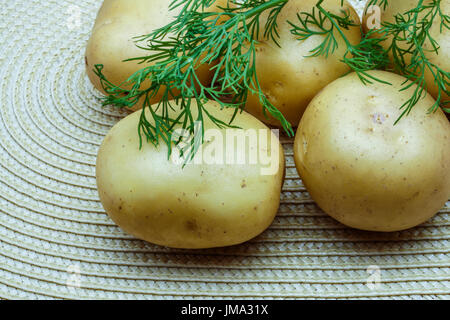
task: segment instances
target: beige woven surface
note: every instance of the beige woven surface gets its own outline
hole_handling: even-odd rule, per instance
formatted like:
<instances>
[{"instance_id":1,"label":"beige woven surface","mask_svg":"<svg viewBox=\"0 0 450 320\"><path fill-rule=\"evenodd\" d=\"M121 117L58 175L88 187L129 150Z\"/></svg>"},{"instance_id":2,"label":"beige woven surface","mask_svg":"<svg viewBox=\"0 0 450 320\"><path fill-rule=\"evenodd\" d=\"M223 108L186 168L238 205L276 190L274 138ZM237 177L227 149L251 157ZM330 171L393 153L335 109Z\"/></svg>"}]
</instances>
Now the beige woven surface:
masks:
<instances>
[{"instance_id":1,"label":"beige woven surface","mask_svg":"<svg viewBox=\"0 0 450 320\"><path fill-rule=\"evenodd\" d=\"M124 115L112 109L100 107L99 95L89 83L84 70L84 49L101 0L16 0L2 2L0 12L0 298L97 298L101 299L202 298L266 297L271 298L346 298L395 297L447 298L450 293L449 245L450 203L434 218L425 224L411 230L389 234L368 233L348 229L327 216L313 203L298 177L293 163L291 142L285 141L287 160L287 177L279 213L271 228L259 237L243 245L228 248L198 251L172 250L139 241L123 233L105 214L98 199L95 183L95 160L97 149L108 129ZM369 266L377 266L381 283L367 286Z\"/></svg>"}]
</instances>

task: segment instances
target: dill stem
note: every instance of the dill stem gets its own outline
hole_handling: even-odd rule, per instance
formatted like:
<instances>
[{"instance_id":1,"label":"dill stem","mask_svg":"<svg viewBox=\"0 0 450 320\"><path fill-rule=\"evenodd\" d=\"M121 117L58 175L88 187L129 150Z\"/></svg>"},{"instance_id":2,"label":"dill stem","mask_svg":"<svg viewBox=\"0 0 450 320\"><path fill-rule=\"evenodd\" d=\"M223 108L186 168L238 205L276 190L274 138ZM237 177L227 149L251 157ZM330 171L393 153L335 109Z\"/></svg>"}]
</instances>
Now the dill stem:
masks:
<instances>
[{"instance_id":1,"label":"dill stem","mask_svg":"<svg viewBox=\"0 0 450 320\"><path fill-rule=\"evenodd\" d=\"M345 43L346 43L347 47L351 47L352 45L348 40L347 38L339 26L336 22L334 18L331 16L330 15L328 11L324 9L321 5L324 1L325 0L319 0L316 6L329 20L333 25L336 30L338 31Z\"/></svg>"},{"instance_id":2,"label":"dill stem","mask_svg":"<svg viewBox=\"0 0 450 320\"><path fill-rule=\"evenodd\" d=\"M285 3L289 1L290 0L271 0L252 9L248 11L244 14L247 19L252 17L266 10L276 6L282 3ZM322 1L324 0L320 0Z\"/></svg>"}]
</instances>

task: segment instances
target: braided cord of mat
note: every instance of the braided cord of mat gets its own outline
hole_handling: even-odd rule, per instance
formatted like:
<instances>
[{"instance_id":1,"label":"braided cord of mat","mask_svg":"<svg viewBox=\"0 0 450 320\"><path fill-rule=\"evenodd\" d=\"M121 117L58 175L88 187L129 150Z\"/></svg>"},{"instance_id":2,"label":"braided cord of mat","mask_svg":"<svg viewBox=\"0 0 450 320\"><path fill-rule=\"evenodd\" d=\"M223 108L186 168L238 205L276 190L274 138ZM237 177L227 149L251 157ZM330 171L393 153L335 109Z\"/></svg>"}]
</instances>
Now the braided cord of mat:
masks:
<instances>
[{"instance_id":1,"label":"braided cord of mat","mask_svg":"<svg viewBox=\"0 0 450 320\"><path fill-rule=\"evenodd\" d=\"M415 229L389 234L367 233L346 228L324 214L311 200L295 170L292 154L292 141L284 139L287 161L287 175L278 216L269 230L257 238L240 246L200 251L167 249L137 240L122 232L105 214L98 199L95 181L95 157L102 139L112 125L126 114L110 108L101 108L98 94L89 83L84 71L84 49L101 0L58 1L17 0L3 2L0 10L0 298L53 299L155 299L194 298L447 298L450 292L449 246L450 203L433 219Z\"/></svg>"}]
</instances>

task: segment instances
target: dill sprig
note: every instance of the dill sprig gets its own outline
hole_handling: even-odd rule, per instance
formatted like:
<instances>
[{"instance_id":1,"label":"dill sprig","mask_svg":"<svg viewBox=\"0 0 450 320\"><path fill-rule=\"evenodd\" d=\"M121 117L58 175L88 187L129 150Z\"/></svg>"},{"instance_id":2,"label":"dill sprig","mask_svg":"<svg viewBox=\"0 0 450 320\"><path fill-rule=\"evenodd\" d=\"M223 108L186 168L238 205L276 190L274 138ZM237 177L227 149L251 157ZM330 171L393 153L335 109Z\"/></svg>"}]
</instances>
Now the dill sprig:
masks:
<instances>
[{"instance_id":1,"label":"dill sprig","mask_svg":"<svg viewBox=\"0 0 450 320\"><path fill-rule=\"evenodd\" d=\"M434 22L440 23L441 33L444 28L449 29L450 17L441 11L441 0L433 0L426 4L422 0L418 0L418 5L405 13L396 15L393 23L383 22L381 29L374 29L365 34L359 44L352 44L346 37L343 30L353 25L348 13L343 16L336 15L326 11L322 6L323 0L319 0L311 12L302 12L297 14L298 24L291 23L293 34L303 40L316 35L321 35L324 39L321 44L311 51L311 56L328 55L333 54L338 47L338 36L342 39L346 47L346 51L341 61L347 64L359 77L364 84L374 81L389 84L370 75L367 71L378 69L386 69L390 66L389 52L393 58L394 71L404 75L406 79L401 90L406 90L414 86L415 90L411 96L400 108L402 112L396 123L404 116L409 114L418 101L427 94L427 84L425 80L425 72L431 72L438 87L438 96L435 103L430 107L429 112L434 112L441 106L445 112L450 112L450 109L445 107L450 101L443 101L443 94L449 94L450 73L431 62L427 56L427 52L438 54L439 45L429 32ZM389 0L369 0L367 8L376 5L385 10L389 4ZM392 37L392 42L388 49L384 49L383 43ZM424 49L427 43L431 44L432 50Z\"/></svg>"},{"instance_id":2,"label":"dill sprig","mask_svg":"<svg viewBox=\"0 0 450 320\"><path fill-rule=\"evenodd\" d=\"M258 80L255 60L257 39L262 26L266 37L273 39L278 38L277 25L277 17L288 0L274 0L266 1L260 0L230 1L227 6L215 12L203 11L215 4L215 0L174 0L170 5L171 9L181 7L181 13L169 24L137 39L139 47L148 51L148 55L129 59L143 63L143 68L131 76L125 83L131 85L131 89L123 89L124 84L116 85L108 81L102 73L103 65L97 65L95 70L107 95L104 104L111 104L121 107L130 107L143 99L144 103L138 129L142 144L142 137L155 145L159 144L161 139L171 148L174 126L180 125L194 136L197 123L203 123L207 118L219 127L231 127L235 117L244 107L249 94L257 95L264 111L279 121L281 125L289 135L293 135L293 130L290 124L281 113L267 98L263 92ZM210 114L204 106L208 99L216 101L223 108L235 108L234 116L227 123ZM196 71L201 64L212 65L212 84L204 85L197 76ZM270 20L263 26L259 25L261 14L270 9ZM150 100L162 92L164 97L153 106ZM170 116L176 104L180 111L176 117ZM197 112L193 112L192 101L196 101L195 107ZM142 83L150 81L150 86L144 87Z\"/></svg>"},{"instance_id":3,"label":"dill sprig","mask_svg":"<svg viewBox=\"0 0 450 320\"><path fill-rule=\"evenodd\" d=\"M418 101L426 95L428 86L425 80L425 76L426 72L430 72L433 76L438 89L438 94L436 98L436 102L428 109L430 113L435 112L441 105L444 111L450 112L450 109L445 107L450 101L443 101L443 93L449 94L450 74L449 70L444 70L430 60L428 54L438 54L440 47L436 40L432 36L430 31L434 23L440 23L440 33L445 29L450 29L450 17L442 12L441 7L441 0L434 0L427 3L423 0L418 0L417 6L404 13L397 14L394 18L394 22L383 22L380 30L371 30L370 34L376 33L384 39L391 39L388 50L391 54L393 61L393 67L396 72L404 75L407 79L404 84L402 90L406 90L412 87L415 88L412 95L401 107L402 113L397 122L404 116L409 114ZM426 48L427 44L431 45L431 49ZM376 4L377 0L371 0Z\"/></svg>"},{"instance_id":4,"label":"dill sprig","mask_svg":"<svg viewBox=\"0 0 450 320\"><path fill-rule=\"evenodd\" d=\"M371 7L372 6L378 6L384 10L387 8L388 4L388 0L369 0L366 5L366 7L367 9Z\"/></svg>"},{"instance_id":5,"label":"dill sprig","mask_svg":"<svg viewBox=\"0 0 450 320\"><path fill-rule=\"evenodd\" d=\"M311 12L301 12L297 14L298 20L296 24L289 22L292 28L290 32L301 40L305 40L313 36L322 36L323 40L318 46L311 50L311 57L316 57L322 55L326 57L335 52L339 45L338 38L342 39L345 45L346 49L341 61L348 65L352 71L356 72L361 81L365 84L375 81L386 83L386 82L371 75L366 71L383 68L388 65L389 61L386 53L381 46L381 40L365 36L359 44L352 44L345 34L343 29L349 29L350 26L360 26L352 20L349 12L341 10L342 15L336 15L326 10L322 5L325 0L319 0ZM343 6L343 0L340 5Z\"/></svg>"},{"instance_id":6,"label":"dill sprig","mask_svg":"<svg viewBox=\"0 0 450 320\"><path fill-rule=\"evenodd\" d=\"M171 23L135 40L140 48L148 51L148 55L128 59L142 63L143 67L123 83L118 85L110 82L102 73L103 65L96 65L95 70L107 95L103 103L122 107L130 107L144 100L138 129L141 147L144 139L157 146L162 139L171 152L174 128L179 125L194 136L198 125L209 119L219 127L234 127L232 123L237 114L243 110L249 95L257 95L265 113L277 119L288 135L293 135L292 127L277 108L271 103L262 90L257 76L256 63L256 48L260 35L278 45L278 21L280 13L289 0L228 0L227 5L214 12L205 9L212 7L217 0L173 0L169 6L171 10L178 8L180 12ZM311 51L310 57L328 56L337 50L341 39L345 46L345 53L340 60L346 64L356 73L364 84L376 82L388 83L366 72L375 69L386 69L389 64L389 52L394 58L394 69L406 76L403 91L417 83L416 89L411 97L401 108L403 112L397 121L409 113L426 92L425 72L432 72L439 89L437 102L430 109L430 113L449 101L442 101L443 92L448 95L449 73L430 61L426 55L425 43L431 43L433 53L438 53L439 46L429 33L435 19L440 19L441 29L449 28L450 18L442 13L440 6L441 0L433 0L428 5L419 0L417 7L403 14L396 15L394 23L383 23L381 30L372 30L364 35L361 43L353 44L346 36L344 30L356 25L349 13L342 10L340 15L328 11L322 5L325 0L318 0L311 12L298 12L296 22L288 21L292 34L302 41L314 36L322 36L322 42ZM214 100L223 108L234 108L235 112L228 122L212 116L205 107L207 100ZM212 81L210 85L203 84L196 75L199 66L205 64L211 65ZM370 0L368 4L387 8L389 0ZM388 50L383 48L383 44L391 36L393 40ZM157 95L163 95L159 102L152 105L150 101ZM260 21L265 12L266 22L263 26ZM179 109L177 116L173 116L173 109ZM200 126L202 135L201 143L203 143L203 126ZM341 0L341 8L345 2Z\"/></svg>"}]
</instances>

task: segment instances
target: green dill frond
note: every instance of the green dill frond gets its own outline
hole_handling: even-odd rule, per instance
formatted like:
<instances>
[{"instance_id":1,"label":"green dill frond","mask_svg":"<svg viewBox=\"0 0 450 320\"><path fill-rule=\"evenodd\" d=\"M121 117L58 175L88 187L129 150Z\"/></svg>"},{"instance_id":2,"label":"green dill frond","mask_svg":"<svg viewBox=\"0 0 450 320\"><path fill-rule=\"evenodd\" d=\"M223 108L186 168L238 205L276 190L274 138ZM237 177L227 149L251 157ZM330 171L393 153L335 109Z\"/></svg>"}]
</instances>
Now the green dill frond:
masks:
<instances>
[{"instance_id":1,"label":"green dill frond","mask_svg":"<svg viewBox=\"0 0 450 320\"><path fill-rule=\"evenodd\" d=\"M389 0L369 0L366 5L366 9L370 8L372 6L378 6L384 10L387 8ZM393 1L398 1L396 0L395 0ZM367 13L367 12L368 11L364 12Z\"/></svg>"},{"instance_id":2,"label":"green dill frond","mask_svg":"<svg viewBox=\"0 0 450 320\"><path fill-rule=\"evenodd\" d=\"M256 71L256 46L262 37L279 45L278 21L282 10L289 0L229 0L226 6L215 10L206 10L216 4L216 0L174 0L169 4L170 9L177 9L179 13L172 22L148 34L135 39L137 46L148 54L128 59L140 63L144 66L122 84L113 84L102 73L103 65L95 65L95 71L107 95L103 103L129 108L138 103L144 103L138 129L141 143L145 141L157 145L162 141L169 146L169 153L172 147L174 127L179 126L194 134L196 123L202 123L208 119L220 128L233 127L232 123L237 114L243 110L250 94L258 96L264 113L278 120L282 128L290 135L294 134L292 127L279 110L268 99L261 88ZM416 89L410 99L402 106L402 116L408 114L414 106L427 92L425 73L431 72L439 89L439 95L435 105L430 108L431 113L441 106L448 112L447 103L442 98L448 91L450 76L448 70L443 70L426 57L430 50L438 55L439 45L429 32L432 24L439 21L441 31L450 29L450 17L442 12L439 0L428 2L418 0L418 6L405 13L397 15L393 23L383 23L381 30L371 30L357 45L350 42L344 31L358 25L351 17L350 12L343 10L338 14L330 12L322 6L324 0L319 0L310 12L297 12L297 21L288 21L293 35L300 41L319 35L323 41L311 51L310 57L327 56L335 53L341 43L345 48L341 61L349 66L359 77L364 84L376 81L385 82L372 76L367 71L377 69L386 69L389 65L389 54L393 57L395 70L407 77L403 90L417 84ZM223 108L232 108L235 112L229 121L223 121L211 115L204 107L208 100L214 100ZM211 65L212 83L207 85L201 82L197 74L200 65ZM368 4L387 8L388 0L370 0ZM383 44L389 38L393 38L388 50L384 49ZM174 119L171 115L175 108L181 110ZM150 103L157 95L162 98L155 104ZM429 44L431 49L425 49L425 44ZM266 22L261 24L263 14ZM345 1L340 0L342 8Z\"/></svg>"},{"instance_id":3,"label":"green dill frond","mask_svg":"<svg viewBox=\"0 0 450 320\"><path fill-rule=\"evenodd\" d=\"M394 18L394 22L383 22L380 30L372 31L382 35L383 39L391 39L389 45L388 52L392 55L394 71L403 75L407 78L402 89L406 90L412 87L416 88L410 98L400 107L402 111L401 116L397 119L397 123L404 116L409 114L418 101L428 94L428 86L425 80L426 73L431 73L438 89L438 94L435 103L430 107L429 112L435 112L439 107L448 105L450 101L443 100L444 94L449 95L450 72L441 68L429 59L430 54L439 54L440 46L431 34L431 29L434 24L440 23L440 32L450 29L449 21L450 17L442 12L441 7L441 0L435 0L427 2L423 0L418 0L417 6L402 14L397 14ZM443 108L444 112L449 109Z\"/></svg>"},{"instance_id":4,"label":"green dill frond","mask_svg":"<svg viewBox=\"0 0 450 320\"><path fill-rule=\"evenodd\" d=\"M319 35L323 37L321 44L312 50L310 56L316 57L321 55L327 57L335 52L339 45L338 37L343 40L346 50L342 61L348 65L358 76L365 85L374 81L385 82L370 75L367 71L378 69L387 69L390 65L389 54L393 59L394 71L403 75L407 78L402 91L414 86L415 90L411 96L400 108L403 112L397 122L405 115L409 114L418 101L427 94L427 85L424 75L428 72L432 74L438 89L438 95L435 104L429 108L429 112L435 112L441 105L447 113L449 108L445 108L450 102L443 99L444 95L449 95L449 70L444 70L434 63L427 57L427 53L439 54L439 45L430 32L433 23L440 23L441 32L450 28L450 17L441 11L441 0L434 0L426 2L422 0L417 0L417 6L406 12L395 16L395 21L391 23L383 22L381 29L368 31L359 44L353 45L346 37L342 30L352 25L348 15L339 16L329 12L322 7L323 0L319 0L311 12L302 12L297 14L298 20L296 24L290 22L292 28L291 32L301 40L305 40L312 36ZM375 6L386 9L389 4L389 0L370 0L366 7ZM392 42L386 51L382 43L387 40L392 37ZM425 49L427 43L432 49Z\"/></svg>"},{"instance_id":5,"label":"green dill frond","mask_svg":"<svg viewBox=\"0 0 450 320\"><path fill-rule=\"evenodd\" d=\"M169 4L171 8L182 7L180 14L169 24L137 39L138 47L148 51L148 55L129 59L142 63L144 67L129 78L126 83L133 85L131 90L122 89L123 84L117 86L109 82L102 73L102 66L96 66L96 71L108 96L104 102L122 107L129 107L144 99L144 106L139 126L139 135L157 146L161 138L169 146L173 129L176 124L181 124L182 128L194 133L195 123L202 122L207 118L220 127L232 127L231 121L244 107L249 94L258 96L264 111L279 121L281 125L289 135L293 135L292 127L277 108L266 98L258 82L255 60L257 39L253 36L263 27L265 36L276 39L278 34L276 20L281 9L288 0L279 0L261 1L251 0L234 3L233 7L228 6L216 12L204 11L216 2L212 0L176 0ZM222 108L235 108L235 113L230 122L226 123L214 117L206 111L204 106L208 99L218 102ZM212 66L213 78L211 85L207 86L200 81L196 72L201 64L208 64ZM171 118L168 111L173 108L172 98L182 111L176 119ZM270 20L265 26L260 26L260 15L269 9ZM155 105L150 104L151 98L162 91L164 97ZM191 99L196 101L197 117L193 118ZM146 117L146 109L152 117L154 124ZM143 86L144 80L152 84L147 88Z\"/></svg>"},{"instance_id":6,"label":"green dill frond","mask_svg":"<svg viewBox=\"0 0 450 320\"><path fill-rule=\"evenodd\" d=\"M352 44L343 31L352 26L360 26L352 20L349 12L341 9L341 15L337 15L328 11L322 6L323 0L319 0L311 12L302 12L297 14L297 23L288 22L291 26L291 33L296 36L300 40L305 40L313 36L320 36L324 39L318 46L311 50L311 57L323 56L327 57L335 52L339 45L338 39L342 40L345 46L345 53L341 60L350 67L352 71L356 72L361 81L366 84L375 81L385 83L385 82L370 75L366 71L382 68L388 65L389 62L387 54L380 44L381 40L368 37L364 37L360 43L356 44ZM343 0L340 5L343 6Z\"/></svg>"}]
</instances>

